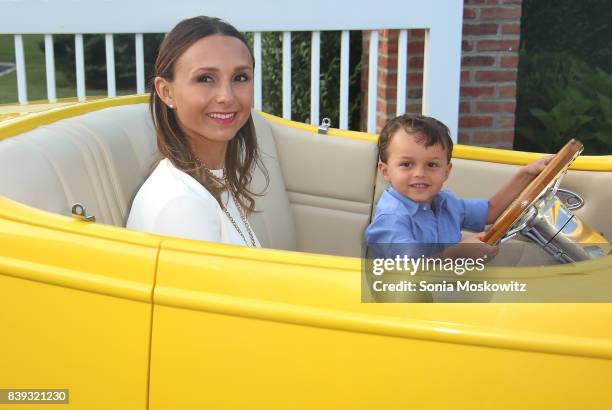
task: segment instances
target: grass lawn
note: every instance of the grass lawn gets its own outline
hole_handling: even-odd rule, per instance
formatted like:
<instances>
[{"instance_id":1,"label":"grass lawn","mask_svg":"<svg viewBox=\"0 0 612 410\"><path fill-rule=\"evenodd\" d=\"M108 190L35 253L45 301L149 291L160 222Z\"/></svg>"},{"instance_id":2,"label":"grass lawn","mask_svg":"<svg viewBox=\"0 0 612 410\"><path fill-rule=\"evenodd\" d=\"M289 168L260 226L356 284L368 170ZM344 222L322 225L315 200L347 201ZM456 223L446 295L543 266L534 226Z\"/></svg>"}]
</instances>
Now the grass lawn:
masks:
<instances>
[{"instance_id":1,"label":"grass lawn","mask_svg":"<svg viewBox=\"0 0 612 410\"><path fill-rule=\"evenodd\" d=\"M44 39L44 35L23 35L25 57L27 90L28 101L47 100L47 90L45 68ZM17 103L17 87L16 72L14 71L8 74L0 76L0 104ZM56 93L58 98L72 97L76 97L76 84L68 81L62 73L56 70ZM15 62L14 43L14 37L11 35L0 35L0 62ZM86 89L86 95L90 96L101 95L106 95L106 89ZM117 94L120 95L135 93L135 89L129 90L117 90Z\"/></svg>"}]
</instances>

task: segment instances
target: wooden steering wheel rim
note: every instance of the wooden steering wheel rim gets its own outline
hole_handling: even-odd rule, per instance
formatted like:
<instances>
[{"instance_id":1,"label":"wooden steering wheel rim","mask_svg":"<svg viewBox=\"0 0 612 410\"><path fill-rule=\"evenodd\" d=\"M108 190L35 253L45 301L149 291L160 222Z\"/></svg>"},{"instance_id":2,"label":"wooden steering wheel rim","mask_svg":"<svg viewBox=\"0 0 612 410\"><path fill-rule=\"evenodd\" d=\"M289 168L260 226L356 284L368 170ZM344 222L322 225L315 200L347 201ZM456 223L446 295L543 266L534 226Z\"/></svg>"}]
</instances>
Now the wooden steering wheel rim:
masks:
<instances>
[{"instance_id":1,"label":"wooden steering wheel rim","mask_svg":"<svg viewBox=\"0 0 612 410\"><path fill-rule=\"evenodd\" d=\"M577 156L582 152L583 146L577 139L571 139L565 146L561 148L540 174L529 183L517 197L497 219L487 231L482 241L491 245L495 245L499 241L522 214L562 175Z\"/></svg>"}]
</instances>

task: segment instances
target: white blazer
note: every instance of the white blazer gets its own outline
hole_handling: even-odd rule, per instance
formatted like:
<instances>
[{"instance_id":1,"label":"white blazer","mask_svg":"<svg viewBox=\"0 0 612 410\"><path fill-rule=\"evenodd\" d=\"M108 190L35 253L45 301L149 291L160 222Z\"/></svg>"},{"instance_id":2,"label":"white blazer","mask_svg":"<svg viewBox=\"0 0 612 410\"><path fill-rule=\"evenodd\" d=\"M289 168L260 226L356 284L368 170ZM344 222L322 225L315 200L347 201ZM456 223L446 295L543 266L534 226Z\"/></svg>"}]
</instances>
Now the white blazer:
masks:
<instances>
[{"instance_id":1,"label":"white blazer","mask_svg":"<svg viewBox=\"0 0 612 410\"><path fill-rule=\"evenodd\" d=\"M183 238L240 245L246 245L242 237L209 191L191 176L176 168L166 157L158 165L139 190L132 204L126 227L129 229ZM251 245L250 237L233 198L226 191L221 194L221 200L241 231L249 245ZM261 246L254 232L253 233L257 248ZM216 175L220 175L223 170L212 170Z\"/></svg>"}]
</instances>

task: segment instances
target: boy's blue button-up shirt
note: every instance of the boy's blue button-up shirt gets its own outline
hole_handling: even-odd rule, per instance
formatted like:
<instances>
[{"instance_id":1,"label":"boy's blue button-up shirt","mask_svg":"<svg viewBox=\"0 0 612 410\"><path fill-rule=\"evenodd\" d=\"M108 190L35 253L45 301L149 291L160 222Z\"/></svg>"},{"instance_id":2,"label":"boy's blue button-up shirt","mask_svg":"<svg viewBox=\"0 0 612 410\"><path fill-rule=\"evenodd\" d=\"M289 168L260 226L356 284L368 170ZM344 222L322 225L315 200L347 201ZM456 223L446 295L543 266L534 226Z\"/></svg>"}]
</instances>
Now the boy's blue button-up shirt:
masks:
<instances>
[{"instance_id":1,"label":"boy's blue button-up shirt","mask_svg":"<svg viewBox=\"0 0 612 410\"><path fill-rule=\"evenodd\" d=\"M432 206L415 202L399 193L390 186L380 197L373 221L366 230L366 244L404 244L408 243L431 244L453 244L461 241L461 229L465 228L479 232L485 228L488 210L488 201L481 199L459 199L447 190L442 190L433 198Z\"/></svg>"}]
</instances>

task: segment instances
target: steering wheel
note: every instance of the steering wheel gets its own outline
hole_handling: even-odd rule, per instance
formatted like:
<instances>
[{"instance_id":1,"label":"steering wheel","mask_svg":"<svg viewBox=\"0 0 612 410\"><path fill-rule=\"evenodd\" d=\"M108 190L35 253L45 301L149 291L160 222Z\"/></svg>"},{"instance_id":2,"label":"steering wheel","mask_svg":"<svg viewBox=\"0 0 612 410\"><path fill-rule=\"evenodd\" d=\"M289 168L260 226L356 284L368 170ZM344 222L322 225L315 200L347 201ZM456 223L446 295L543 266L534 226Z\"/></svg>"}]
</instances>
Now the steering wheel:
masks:
<instances>
[{"instance_id":1,"label":"steering wheel","mask_svg":"<svg viewBox=\"0 0 612 410\"><path fill-rule=\"evenodd\" d=\"M537 208L532 206L539 198L554 196L561 179L566 172L569 166L580 154L583 149L582 143L575 139L571 139L552 159L538 176L526 186L523 190L486 232L483 241L488 244L495 245L505 238L520 230L516 227L522 227L527 221L532 219L534 215L534 210L537 214Z\"/></svg>"}]
</instances>

